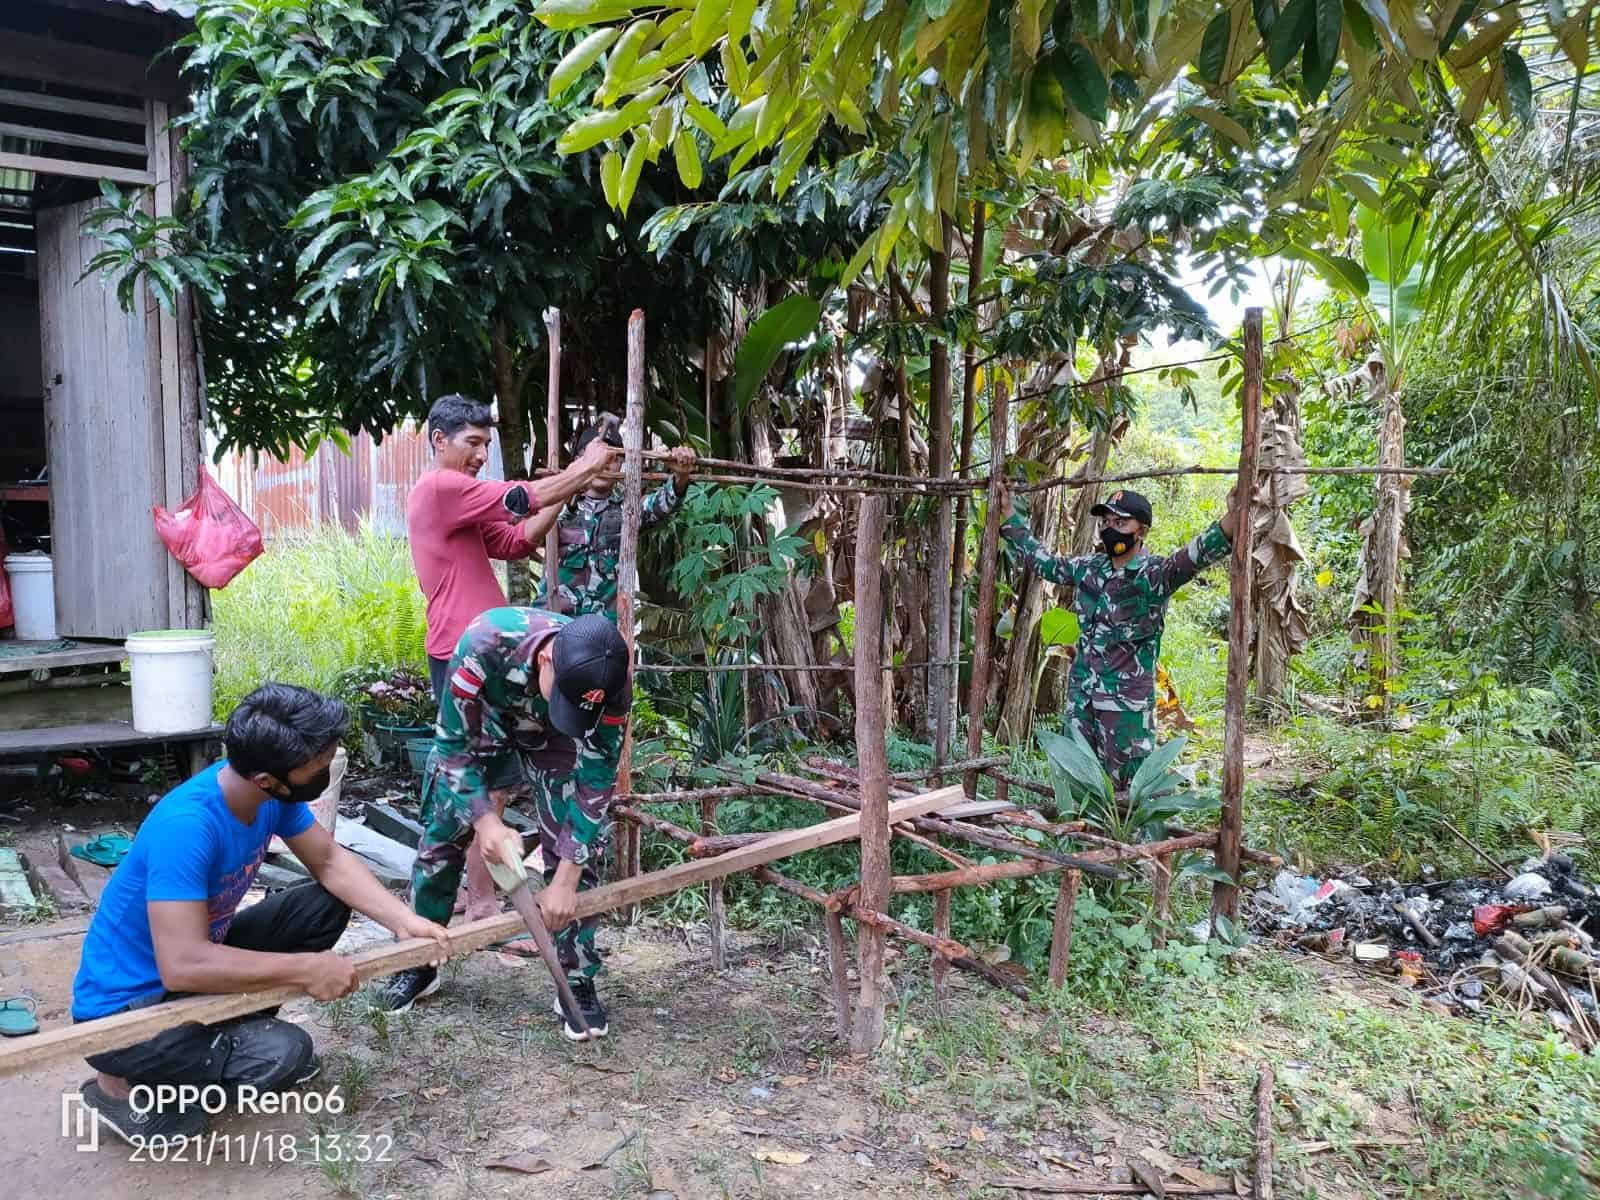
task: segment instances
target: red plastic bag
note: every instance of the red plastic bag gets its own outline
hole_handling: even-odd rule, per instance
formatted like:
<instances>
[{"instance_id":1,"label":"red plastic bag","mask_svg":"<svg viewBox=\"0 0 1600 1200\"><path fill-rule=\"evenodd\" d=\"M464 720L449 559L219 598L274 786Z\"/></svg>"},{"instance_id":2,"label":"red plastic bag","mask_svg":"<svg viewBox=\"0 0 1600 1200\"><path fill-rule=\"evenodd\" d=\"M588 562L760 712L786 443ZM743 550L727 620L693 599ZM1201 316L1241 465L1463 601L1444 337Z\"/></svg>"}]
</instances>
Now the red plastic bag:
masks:
<instances>
[{"instance_id":1,"label":"red plastic bag","mask_svg":"<svg viewBox=\"0 0 1600 1200\"><path fill-rule=\"evenodd\" d=\"M260 530L201 465L199 487L174 514L157 505L153 510L155 525L159 537L168 549L198 582L210 589L222 589L264 550Z\"/></svg>"},{"instance_id":2,"label":"red plastic bag","mask_svg":"<svg viewBox=\"0 0 1600 1200\"><path fill-rule=\"evenodd\" d=\"M4 571L0 568L0 631L14 625L14 611L9 588L9 581ZM0 559L4 558L8 552L4 534L0 530Z\"/></svg>"}]
</instances>

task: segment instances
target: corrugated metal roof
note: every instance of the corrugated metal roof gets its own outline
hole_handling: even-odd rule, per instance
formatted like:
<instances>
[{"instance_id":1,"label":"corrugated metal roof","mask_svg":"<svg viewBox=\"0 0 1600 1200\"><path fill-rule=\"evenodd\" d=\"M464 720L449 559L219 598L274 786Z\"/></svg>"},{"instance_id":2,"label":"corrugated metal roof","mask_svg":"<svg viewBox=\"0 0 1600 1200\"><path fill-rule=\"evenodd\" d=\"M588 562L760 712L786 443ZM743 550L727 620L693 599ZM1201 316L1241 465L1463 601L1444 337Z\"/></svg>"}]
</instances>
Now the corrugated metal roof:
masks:
<instances>
[{"instance_id":1,"label":"corrugated metal roof","mask_svg":"<svg viewBox=\"0 0 1600 1200\"><path fill-rule=\"evenodd\" d=\"M125 7L143 8L188 19L194 18L198 6L195 0L106 0L107 3Z\"/></svg>"}]
</instances>

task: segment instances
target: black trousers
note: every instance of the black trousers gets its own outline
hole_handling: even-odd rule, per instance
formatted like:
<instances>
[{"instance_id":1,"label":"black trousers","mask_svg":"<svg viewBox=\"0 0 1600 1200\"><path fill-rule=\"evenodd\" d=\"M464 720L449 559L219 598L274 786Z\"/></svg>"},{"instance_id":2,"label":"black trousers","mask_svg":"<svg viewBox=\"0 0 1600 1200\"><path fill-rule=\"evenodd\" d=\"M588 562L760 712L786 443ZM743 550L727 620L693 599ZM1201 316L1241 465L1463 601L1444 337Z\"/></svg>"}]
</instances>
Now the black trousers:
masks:
<instances>
[{"instance_id":1,"label":"black trousers","mask_svg":"<svg viewBox=\"0 0 1600 1200\"><path fill-rule=\"evenodd\" d=\"M282 1088L300 1077L313 1057L311 1036L300 1026L277 1019L268 1011L214 1024L191 1023L170 1029L134 1046L89 1057L86 1061L93 1069L140 1084L250 1085L262 1091ZM351 909L317 883L311 882L283 890L236 914L224 943L245 950L282 953L310 953L331 950L347 926ZM144 1007L181 995L168 992L131 1007Z\"/></svg>"},{"instance_id":2,"label":"black trousers","mask_svg":"<svg viewBox=\"0 0 1600 1200\"><path fill-rule=\"evenodd\" d=\"M450 658L440 658L429 655L428 658L430 682L436 703L442 703L444 695L448 685Z\"/></svg>"}]
</instances>

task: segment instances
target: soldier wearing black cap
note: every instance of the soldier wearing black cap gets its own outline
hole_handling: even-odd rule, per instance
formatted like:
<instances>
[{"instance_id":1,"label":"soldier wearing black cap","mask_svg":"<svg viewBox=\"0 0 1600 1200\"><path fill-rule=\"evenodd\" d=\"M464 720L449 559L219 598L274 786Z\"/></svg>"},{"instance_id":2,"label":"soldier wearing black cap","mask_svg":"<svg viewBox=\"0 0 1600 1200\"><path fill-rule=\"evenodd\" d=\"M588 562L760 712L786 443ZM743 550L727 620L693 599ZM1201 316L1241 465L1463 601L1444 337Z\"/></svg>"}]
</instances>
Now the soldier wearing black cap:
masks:
<instances>
[{"instance_id":1,"label":"soldier wearing black cap","mask_svg":"<svg viewBox=\"0 0 1600 1200\"><path fill-rule=\"evenodd\" d=\"M1126 787L1155 745L1156 671L1167 605L1173 593L1201 570L1229 555L1237 516L1231 497L1227 514L1170 557L1149 555L1143 545L1154 519L1149 499L1132 490L1118 489L1089 511L1100 520L1098 553L1081 556L1055 556L1032 535L1028 525L1015 511L1008 493L1001 492L1002 533L1015 554L1029 561L1044 579L1074 588L1072 604L1080 623L1080 634L1069 678L1074 723L1118 787Z\"/></svg>"},{"instance_id":2,"label":"soldier wearing black cap","mask_svg":"<svg viewBox=\"0 0 1600 1200\"><path fill-rule=\"evenodd\" d=\"M450 918L468 847L476 840L486 856L502 861L515 850L491 794L527 780L535 800L546 883L539 902L575 996L593 1036L605 1036L608 1021L593 984L601 965L594 939L596 918L574 921L577 892L597 886L608 832L608 813L632 697L626 646L614 623L600 614L572 617L529 608L505 607L488 610L470 624L453 656L423 790L422 815L426 827L414 868L411 901L416 912L444 925ZM380 1003L393 1012L438 989L437 970L425 967L397 973L381 986ZM557 998L556 1011L570 1040L583 1040L582 1028Z\"/></svg>"}]
</instances>

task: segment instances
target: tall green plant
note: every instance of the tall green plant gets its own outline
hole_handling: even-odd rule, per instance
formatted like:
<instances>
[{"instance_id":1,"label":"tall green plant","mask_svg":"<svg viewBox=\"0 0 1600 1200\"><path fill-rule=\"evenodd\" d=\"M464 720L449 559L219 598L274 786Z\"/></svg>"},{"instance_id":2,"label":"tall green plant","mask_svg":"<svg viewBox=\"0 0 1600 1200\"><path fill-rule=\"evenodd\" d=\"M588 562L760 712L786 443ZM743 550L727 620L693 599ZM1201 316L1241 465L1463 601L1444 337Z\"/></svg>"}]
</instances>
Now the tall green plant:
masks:
<instances>
[{"instance_id":1,"label":"tall green plant","mask_svg":"<svg viewBox=\"0 0 1600 1200\"><path fill-rule=\"evenodd\" d=\"M1156 840L1166 835L1166 821L1176 817L1210 813L1216 806L1215 798L1186 787L1186 780L1172 768L1187 742L1181 735L1161 745L1143 762L1130 783L1125 797L1119 797L1112 780L1074 723L1068 721L1066 736L1039 729L1035 736L1051 767L1059 811L1074 818L1086 820L1119 841Z\"/></svg>"}]
</instances>

